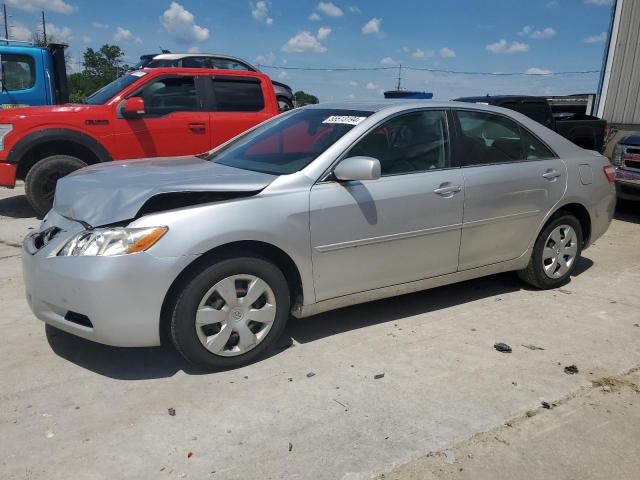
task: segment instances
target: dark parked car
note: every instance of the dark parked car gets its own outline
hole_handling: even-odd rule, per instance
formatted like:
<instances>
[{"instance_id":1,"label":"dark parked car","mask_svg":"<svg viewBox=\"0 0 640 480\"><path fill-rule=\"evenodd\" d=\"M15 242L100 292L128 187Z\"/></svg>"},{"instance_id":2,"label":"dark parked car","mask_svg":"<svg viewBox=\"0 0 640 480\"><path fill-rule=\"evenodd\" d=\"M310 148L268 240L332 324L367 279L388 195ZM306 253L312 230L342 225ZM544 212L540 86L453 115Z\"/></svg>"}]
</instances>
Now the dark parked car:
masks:
<instances>
[{"instance_id":1,"label":"dark parked car","mask_svg":"<svg viewBox=\"0 0 640 480\"><path fill-rule=\"evenodd\" d=\"M259 69L242 59L236 57L220 54L209 54L199 53L195 54L183 53L164 53L155 55L148 54L140 56L140 61L135 68L173 67L190 68L200 68L234 70L244 70L256 72L260 72ZM291 88L287 85L272 79L272 82L278 103L280 111L285 111L294 108L295 104L294 94Z\"/></svg>"},{"instance_id":2,"label":"dark parked car","mask_svg":"<svg viewBox=\"0 0 640 480\"><path fill-rule=\"evenodd\" d=\"M566 138L584 149L601 151L604 147L608 129L606 121L593 116L575 113L554 113L545 97L503 95L499 96L469 97L458 98L457 101L486 104L511 109L523 114L535 120Z\"/></svg>"},{"instance_id":3,"label":"dark parked car","mask_svg":"<svg viewBox=\"0 0 640 480\"><path fill-rule=\"evenodd\" d=\"M631 200L640 201L640 135L630 135L622 138L616 146L613 155L612 162L616 167L616 174L615 181L618 200Z\"/></svg>"}]
</instances>

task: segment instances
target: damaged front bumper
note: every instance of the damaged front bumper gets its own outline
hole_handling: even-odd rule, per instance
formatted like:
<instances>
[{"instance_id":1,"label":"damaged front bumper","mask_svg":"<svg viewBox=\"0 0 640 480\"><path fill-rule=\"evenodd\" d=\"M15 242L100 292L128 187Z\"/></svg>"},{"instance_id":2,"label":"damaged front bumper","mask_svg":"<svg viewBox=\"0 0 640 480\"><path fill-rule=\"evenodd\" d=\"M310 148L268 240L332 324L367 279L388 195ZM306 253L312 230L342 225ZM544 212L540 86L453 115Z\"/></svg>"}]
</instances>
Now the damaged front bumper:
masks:
<instances>
[{"instance_id":1,"label":"damaged front bumper","mask_svg":"<svg viewBox=\"0 0 640 480\"><path fill-rule=\"evenodd\" d=\"M43 321L69 333L104 344L121 347L156 346L160 344L160 318L163 301L173 281L186 266L194 260L193 256L160 258L147 251L133 254L108 257L95 256L65 257L56 255L62 246L73 236L85 228L81 225L50 212L40 231L32 233L24 239L22 261L27 300L35 316ZM45 239L40 232L48 229ZM52 232L52 227L59 230Z\"/></svg>"}]
</instances>

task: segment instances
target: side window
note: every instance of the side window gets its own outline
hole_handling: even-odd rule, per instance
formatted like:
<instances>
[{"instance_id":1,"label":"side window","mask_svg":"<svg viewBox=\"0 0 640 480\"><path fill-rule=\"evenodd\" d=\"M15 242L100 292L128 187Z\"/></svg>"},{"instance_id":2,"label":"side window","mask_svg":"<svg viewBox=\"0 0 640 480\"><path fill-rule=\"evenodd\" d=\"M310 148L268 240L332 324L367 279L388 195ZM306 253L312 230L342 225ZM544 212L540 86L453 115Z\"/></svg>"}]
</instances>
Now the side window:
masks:
<instances>
[{"instance_id":1,"label":"side window","mask_svg":"<svg viewBox=\"0 0 640 480\"><path fill-rule=\"evenodd\" d=\"M4 76L3 80L4 84L4 89L11 91L20 90L25 90L33 87L35 83L35 63L33 58L27 55L2 54L2 69Z\"/></svg>"},{"instance_id":2,"label":"side window","mask_svg":"<svg viewBox=\"0 0 640 480\"><path fill-rule=\"evenodd\" d=\"M492 164L554 157L553 153L531 134L520 128L518 124L511 120L501 116L482 112L458 111L457 114L461 129L461 137L460 141L464 165L473 165Z\"/></svg>"},{"instance_id":3,"label":"side window","mask_svg":"<svg viewBox=\"0 0 640 480\"><path fill-rule=\"evenodd\" d=\"M539 140L523 128L521 128L524 156L526 160L556 158L555 154Z\"/></svg>"},{"instance_id":4,"label":"side window","mask_svg":"<svg viewBox=\"0 0 640 480\"><path fill-rule=\"evenodd\" d=\"M163 78L152 82L144 87L140 94L145 103L145 116L150 117L159 117L167 115L174 112L181 112L196 111L200 110L194 78L193 76Z\"/></svg>"},{"instance_id":5,"label":"side window","mask_svg":"<svg viewBox=\"0 0 640 480\"><path fill-rule=\"evenodd\" d=\"M445 111L437 111L429 110L402 115L385 123L368 134L349 151L348 156L368 156L378 159L381 164L382 175L389 175L418 172L445 168L449 167L449 141L446 115Z\"/></svg>"},{"instance_id":6,"label":"side window","mask_svg":"<svg viewBox=\"0 0 640 480\"><path fill-rule=\"evenodd\" d=\"M240 77L237 79L223 79L217 78L213 79L214 96L216 105L216 111L225 112L255 112L263 110L265 106L261 84L259 81L253 83L253 77L244 79Z\"/></svg>"},{"instance_id":7,"label":"side window","mask_svg":"<svg viewBox=\"0 0 640 480\"><path fill-rule=\"evenodd\" d=\"M208 59L209 63L209 68L231 70L239 70L248 71L249 69L245 64L229 59L216 58L214 57Z\"/></svg>"}]
</instances>

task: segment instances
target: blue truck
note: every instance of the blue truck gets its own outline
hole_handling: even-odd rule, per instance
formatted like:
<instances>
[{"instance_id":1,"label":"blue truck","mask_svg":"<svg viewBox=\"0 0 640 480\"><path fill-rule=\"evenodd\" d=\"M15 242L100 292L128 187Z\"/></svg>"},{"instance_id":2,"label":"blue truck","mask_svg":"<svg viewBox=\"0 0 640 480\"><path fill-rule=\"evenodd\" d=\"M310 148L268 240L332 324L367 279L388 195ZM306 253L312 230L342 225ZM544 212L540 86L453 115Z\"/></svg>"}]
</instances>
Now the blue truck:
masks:
<instances>
[{"instance_id":1,"label":"blue truck","mask_svg":"<svg viewBox=\"0 0 640 480\"><path fill-rule=\"evenodd\" d=\"M68 89L64 51L67 45L52 43L45 47L41 47L18 43L11 43L7 44L0 44L0 108L14 108L24 106L49 105L68 103Z\"/></svg>"}]
</instances>

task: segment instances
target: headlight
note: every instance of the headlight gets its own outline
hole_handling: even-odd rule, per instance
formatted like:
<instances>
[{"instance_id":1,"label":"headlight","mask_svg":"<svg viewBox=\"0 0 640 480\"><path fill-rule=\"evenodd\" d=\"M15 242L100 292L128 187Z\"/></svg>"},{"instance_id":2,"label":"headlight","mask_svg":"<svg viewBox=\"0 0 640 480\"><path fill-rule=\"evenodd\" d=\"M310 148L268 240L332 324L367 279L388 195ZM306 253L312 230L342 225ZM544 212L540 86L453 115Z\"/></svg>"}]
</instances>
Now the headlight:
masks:
<instances>
[{"instance_id":1,"label":"headlight","mask_svg":"<svg viewBox=\"0 0 640 480\"><path fill-rule=\"evenodd\" d=\"M13 125L11 124L0 124L0 151L5 149L4 148L4 137L13 129Z\"/></svg>"},{"instance_id":2,"label":"headlight","mask_svg":"<svg viewBox=\"0 0 640 480\"><path fill-rule=\"evenodd\" d=\"M58 252L57 256L112 256L136 253L146 250L152 246L168 231L168 227L126 228L102 228L84 231L78 234L65 244L63 248Z\"/></svg>"},{"instance_id":3,"label":"headlight","mask_svg":"<svg viewBox=\"0 0 640 480\"><path fill-rule=\"evenodd\" d=\"M615 147L612 158L612 163L617 166L621 166L623 163L622 156L623 152L623 148L622 145L618 144Z\"/></svg>"}]
</instances>

